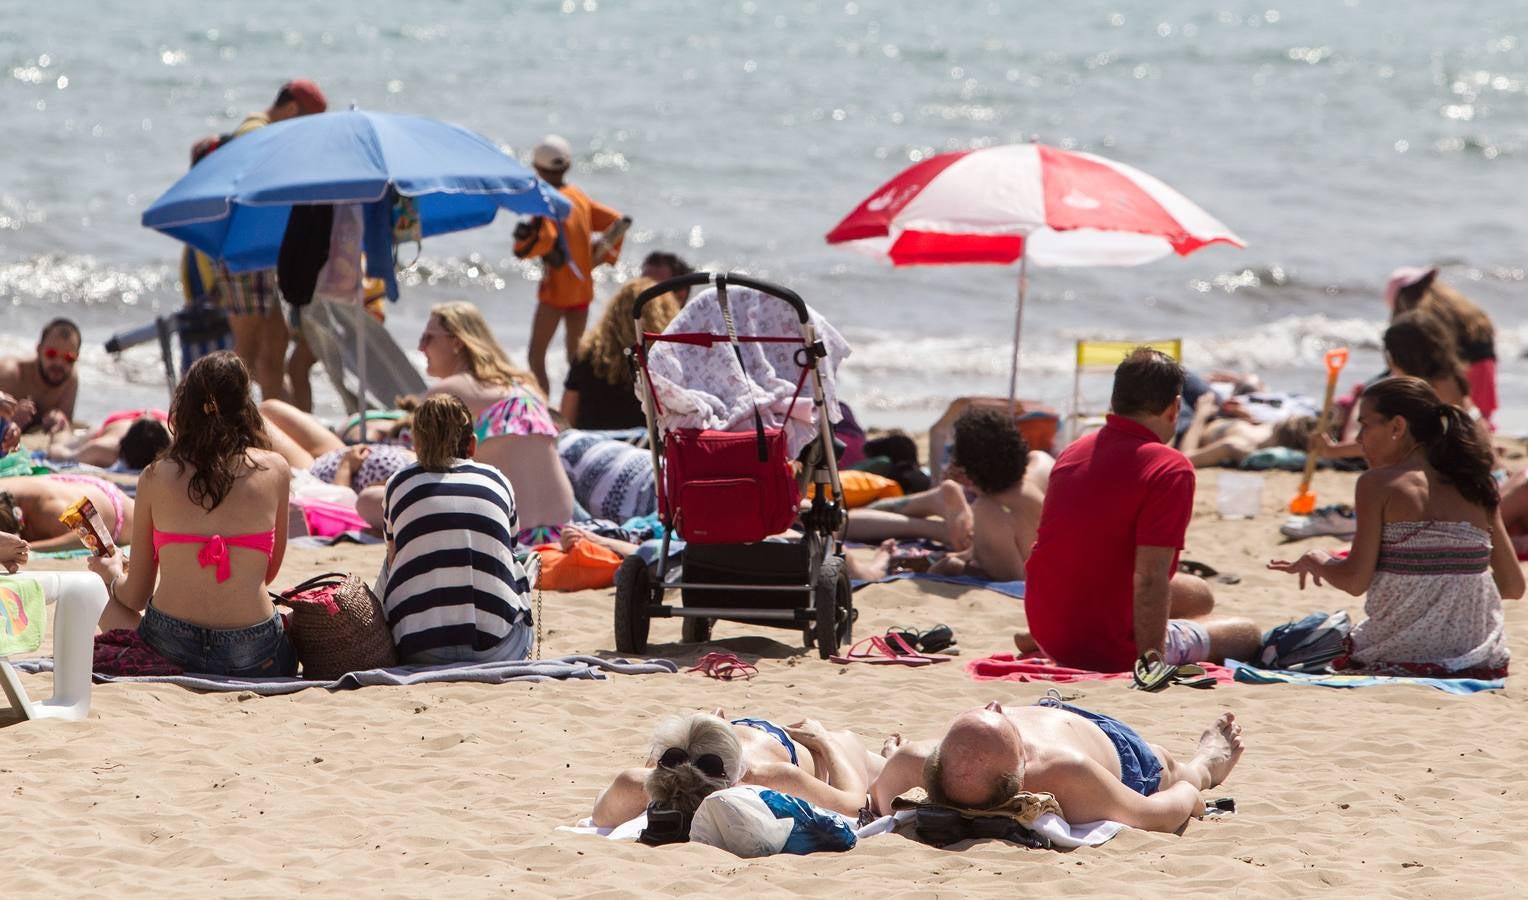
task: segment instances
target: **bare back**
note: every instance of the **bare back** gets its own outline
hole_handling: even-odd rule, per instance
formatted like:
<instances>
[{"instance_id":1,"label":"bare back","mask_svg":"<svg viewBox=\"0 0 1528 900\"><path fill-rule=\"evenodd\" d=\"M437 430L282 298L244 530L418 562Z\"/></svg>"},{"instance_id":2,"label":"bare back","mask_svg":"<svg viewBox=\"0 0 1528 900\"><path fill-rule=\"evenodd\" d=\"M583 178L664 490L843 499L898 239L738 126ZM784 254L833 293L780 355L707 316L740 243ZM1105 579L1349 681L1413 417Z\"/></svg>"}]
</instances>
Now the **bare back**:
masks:
<instances>
[{"instance_id":1,"label":"bare back","mask_svg":"<svg viewBox=\"0 0 1528 900\"><path fill-rule=\"evenodd\" d=\"M1424 462L1413 466L1393 466L1367 473L1372 477L1381 478L1384 495L1384 522L1466 522L1488 532L1492 529L1496 517L1484 508L1464 498L1454 486L1445 482L1437 471Z\"/></svg>"},{"instance_id":2,"label":"bare back","mask_svg":"<svg viewBox=\"0 0 1528 900\"><path fill-rule=\"evenodd\" d=\"M133 566L157 566L158 576L152 599L153 606L167 614L207 628L224 629L248 627L269 619L274 611L265 587L278 573L286 545L290 470L286 461L274 451L253 449L228 494L219 505L210 511L190 500L189 483L195 470L165 459L156 462L143 472L138 489L138 516L134 545L140 547ZM164 544L156 563L149 549L153 547L152 531L203 536L259 535L275 530L272 556L247 547L229 546L230 578L218 583L216 566L202 566L198 559L204 545L198 542Z\"/></svg>"},{"instance_id":3,"label":"bare back","mask_svg":"<svg viewBox=\"0 0 1528 900\"><path fill-rule=\"evenodd\" d=\"M450 394L461 400L475 421L487 409L508 396L510 389L502 385L479 381L469 372L461 372L443 378L430 387L426 396L438 394Z\"/></svg>"},{"instance_id":4,"label":"bare back","mask_svg":"<svg viewBox=\"0 0 1528 900\"><path fill-rule=\"evenodd\" d=\"M560 526L571 521L575 497L557 451L556 438L546 435L529 435L505 435L493 437L479 443L475 459L500 469L514 489L519 528L523 529L540 526Z\"/></svg>"}]
</instances>

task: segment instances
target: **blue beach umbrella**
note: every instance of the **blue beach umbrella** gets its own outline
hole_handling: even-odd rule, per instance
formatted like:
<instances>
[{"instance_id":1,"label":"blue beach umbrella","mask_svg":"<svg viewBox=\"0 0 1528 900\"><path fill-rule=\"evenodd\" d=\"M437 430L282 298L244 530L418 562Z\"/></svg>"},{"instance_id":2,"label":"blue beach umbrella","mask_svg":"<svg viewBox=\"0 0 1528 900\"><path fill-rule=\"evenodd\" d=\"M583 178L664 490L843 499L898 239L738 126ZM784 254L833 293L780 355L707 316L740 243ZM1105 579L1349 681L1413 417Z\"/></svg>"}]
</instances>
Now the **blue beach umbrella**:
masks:
<instances>
[{"instance_id":1,"label":"blue beach umbrella","mask_svg":"<svg viewBox=\"0 0 1528 900\"><path fill-rule=\"evenodd\" d=\"M424 237L490 224L500 209L563 220L570 208L566 198L486 138L463 127L433 119L351 109L295 118L250 131L207 156L144 211L141 222L222 261L234 272L275 267L292 205L358 202L366 205L368 273L391 281L391 207L393 190L414 200Z\"/></svg>"},{"instance_id":2,"label":"blue beach umbrella","mask_svg":"<svg viewBox=\"0 0 1528 900\"><path fill-rule=\"evenodd\" d=\"M293 205L362 203L367 274L385 280L389 298L398 298L393 266L393 203L396 194L413 199L422 238L489 224L501 209L563 220L571 204L557 191L486 138L463 127L428 118L353 110L297 117L246 133L208 155L145 210L141 222L222 261L233 272L276 267ZM358 405L364 420L368 392L366 338L369 322L361 306L356 304L354 326ZM391 372L405 371L413 382L419 378L393 345ZM342 376L325 356L325 364L338 385Z\"/></svg>"}]
</instances>

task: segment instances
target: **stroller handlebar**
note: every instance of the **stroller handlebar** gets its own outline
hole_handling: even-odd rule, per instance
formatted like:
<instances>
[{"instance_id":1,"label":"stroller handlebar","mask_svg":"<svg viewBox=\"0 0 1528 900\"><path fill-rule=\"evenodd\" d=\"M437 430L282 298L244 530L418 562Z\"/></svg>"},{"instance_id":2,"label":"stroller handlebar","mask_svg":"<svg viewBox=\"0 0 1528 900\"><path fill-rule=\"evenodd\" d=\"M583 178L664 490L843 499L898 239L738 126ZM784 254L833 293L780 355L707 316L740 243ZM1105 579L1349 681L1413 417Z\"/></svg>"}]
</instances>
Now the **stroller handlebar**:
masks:
<instances>
[{"instance_id":1,"label":"stroller handlebar","mask_svg":"<svg viewBox=\"0 0 1528 900\"><path fill-rule=\"evenodd\" d=\"M652 299L675 290L705 284L715 284L719 287L729 283L753 289L781 300L792 306L802 324L810 322L806 304L796 292L782 286L743 275L727 273L695 272L665 280L643 291L635 300L633 306L633 318L640 323L643 306Z\"/></svg>"}]
</instances>

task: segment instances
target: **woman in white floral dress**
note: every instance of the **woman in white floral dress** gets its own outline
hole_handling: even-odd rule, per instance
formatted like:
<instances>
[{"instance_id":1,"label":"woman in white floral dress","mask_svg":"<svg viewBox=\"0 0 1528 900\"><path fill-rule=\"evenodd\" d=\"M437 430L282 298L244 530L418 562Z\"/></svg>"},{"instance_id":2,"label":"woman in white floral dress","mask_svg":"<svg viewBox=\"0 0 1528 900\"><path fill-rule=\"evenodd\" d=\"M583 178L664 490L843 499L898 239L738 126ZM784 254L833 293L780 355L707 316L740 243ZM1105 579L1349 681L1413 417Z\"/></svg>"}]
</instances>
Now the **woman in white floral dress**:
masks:
<instances>
[{"instance_id":1,"label":"woman in white floral dress","mask_svg":"<svg viewBox=\"0 0 1528 900\"><path fill-rule=\"evenodd\" d=\"M1442 402L1426 381L1396 376L1371 384L1361 398L1359 442L1370 468L1356 483L1357 530L1350 552L1341 557L1316 549L1293 561L1272 561L1269 568L1299 575L1302 589L1308 576L1318 584L1325 581L1354 595L1366 594L1366 619L1351 634L1349 652L1334 662L1334 667L1392 674L1494 678L1506 675L1509 656L1503 625L1502 598L1522 598L1526 583L1501 517L1491 449L1463 410Z\"/></svg>"}]
</instances>

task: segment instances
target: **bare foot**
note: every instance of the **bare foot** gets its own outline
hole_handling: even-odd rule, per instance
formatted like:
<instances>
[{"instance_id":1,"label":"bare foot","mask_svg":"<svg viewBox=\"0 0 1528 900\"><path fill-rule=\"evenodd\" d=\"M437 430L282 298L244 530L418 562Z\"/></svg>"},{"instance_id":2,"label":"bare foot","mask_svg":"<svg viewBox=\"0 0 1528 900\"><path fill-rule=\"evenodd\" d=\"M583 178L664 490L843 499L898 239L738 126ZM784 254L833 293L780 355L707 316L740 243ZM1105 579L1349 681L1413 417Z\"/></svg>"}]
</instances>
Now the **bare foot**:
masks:
<instances>
[{"instance_id":1,"label":"bare foot","mask_svg":"<svg viewBox=\"0 0 1528 900\"><path fill-rule=\"evenodd\" d=\"M1242 727L1235 722L1234 715L1228 712L1221 715L1212 727L1203 732L1193 763L1203 768L1208 778L1205 788L1215 787L1224 781L1243 753L1244 747L1241 737Z\"/></svg>"},{"instance_id":2,"label":"bare foot","mask_svg":"<svg viewBox=\"0 0 1528 900\"><path fill-rule=\"evenodd\" d=\"M1013 640L1015 647L1019 650L1021 655L1025 655L1036 652L1040 649L1038 644L1033 638L1029 632L1024 630L1018 630L1013 635Z\"/></svg>"},{"instance_id":3,"label":"bare foot","mask_svg":"<svg viewBox=\"0 0 1528 900\"><path fill-rule=\"evenodd\" d=\"M890 758L895 752L899 748L906 742L901 734L896 732L891 732L884 740L880 752L881 757Z\"/></svg>"},{"instance_id":4,"label":"bare foot","mask_svg":"<svg viewBox=\"0 0 1528 900\"><path fill-rule=\"evenodd\" d=\"M944 502L945 512L943 519L947 528L946 541L947 545L957 552L967 550L972 544L972 535L974 524L974 517L971 509L965 498L964 488L952 481L947 480L942 482L939 489Z\"/></svg>"}]
</instances>

